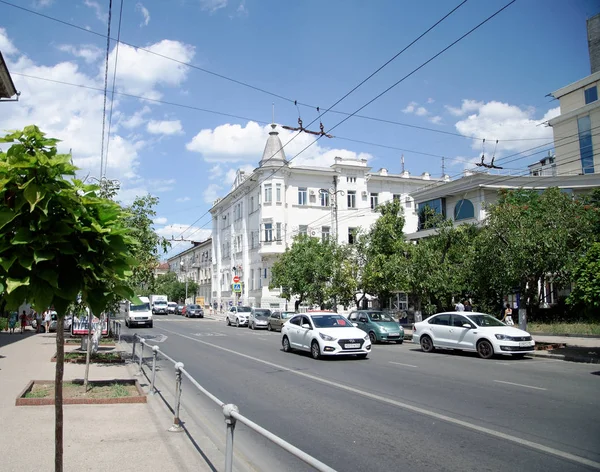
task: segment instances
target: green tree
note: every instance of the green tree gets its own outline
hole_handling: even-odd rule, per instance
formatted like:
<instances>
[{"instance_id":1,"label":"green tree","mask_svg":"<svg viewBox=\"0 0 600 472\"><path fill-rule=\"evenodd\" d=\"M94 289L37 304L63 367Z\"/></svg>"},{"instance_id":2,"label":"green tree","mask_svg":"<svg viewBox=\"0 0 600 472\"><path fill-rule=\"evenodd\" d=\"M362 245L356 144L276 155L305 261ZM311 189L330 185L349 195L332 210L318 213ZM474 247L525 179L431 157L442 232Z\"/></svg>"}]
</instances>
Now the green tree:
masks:
<instances>
[{"instance_id":1,"label":"green tree","mask_svg":"<svg viewBox=\"0 0 600 472\"><path fill-rule=\"evenodd\" d=\"M35 126L28 126L22 131L16 131L4 137L0 142L13 143L6 153L0 151L0 274L0 291L8 309L15 309L25 300L30 301L38 312L54 306L58 314L58 326L62 326L66 309L80 293L83 302L99 315L105 308L113 291L123 298L133 297L127 282L135 262L130 250L134 243L125 224L126 216L118 204L98 196L100 187L86 184L74 178L76 169L71 163L71 156L57 153L57 140L48 138ZM57 329L57 351L55 399L55 471L63 471L63 430L62 387L64 363L64 331Z\"/></svg>"},{"instance_id":2,"label":"green tree","mask_svg":"<svg viewBox=\"0 0 600 472\"><path fill-rule=\"evenodd\" d=\"M184 302L186 291L186 286L185 282L179 281L175 272L169 272L168 273L158 276L153 285L153 292L148 291L148 293L163 294L168 296L169 300L180 302ZM198 286L196 282L189 280L187 289L188 297L196 294L198 290Z\"/></svg>"},{"instance_id":3,"label":"green tree","mask_svg":"<svg viewBox=\"0 0 600 472\"><path fill-rule=\"evenodd\" d=\"M572 305L581 305L586 312L600 320L600 242L594 242L587 252L579 259L573 271L573 276L574 288L566 301Z\"/></svg>"}]
</instances>

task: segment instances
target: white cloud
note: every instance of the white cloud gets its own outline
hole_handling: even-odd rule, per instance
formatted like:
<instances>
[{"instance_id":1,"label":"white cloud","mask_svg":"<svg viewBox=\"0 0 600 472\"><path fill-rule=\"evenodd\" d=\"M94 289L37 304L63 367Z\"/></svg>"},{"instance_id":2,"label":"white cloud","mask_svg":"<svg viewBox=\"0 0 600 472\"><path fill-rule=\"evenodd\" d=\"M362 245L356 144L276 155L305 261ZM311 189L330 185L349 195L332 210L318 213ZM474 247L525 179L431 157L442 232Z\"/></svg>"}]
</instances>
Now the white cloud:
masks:
<instances>
[{"instance_id":1,"label":"white cloud","mask_svg":"<svg viewBox=\"0 0 600 472\"><path fill-rule=\"evenodd\" d=\"M247 16L248 14L248 10L245 5L245 1L243 0L242 1L237 8L236 12L238 15L239 16Z\"/></svg>"},{"instance_id":2,"label":"white cloud","mask_svg":"<svg viewBox=\"0 0 600 472\"><path fill-rule=\"evenodd\" d=\"M143 108L137 111L132 115L128 118L121 121L120 124L129 129L131 129L139 126L145 122L144 116L151 111L150 107L144 106Z\"/></svg>"},{"instance_id":3,"label":"white cloud","mask_svg":"<svg viewBox=\"0 0 600 472\"><path fill-rule=\"evenodd\" d=\"M107 13L104 13L102 8L98 2L91 0L84 0L84 4L88 7L94 10L97 19L103 23L107 23L108 19L108 17Z\"/></svg>"},{"instance_id":4,"label":"white cloud","mask_svg":"<svg viewBox=\"0 0 600 472\"><path fill-rule=\"evenodd\" d=\"M34 4L35 7L39 8L43 8L51 5L54 1L55 0L36 0Z\"/></svg>"},{"instance_id":5,"label":"white cloud","mask_svg":"<svg viewBox=\"0 0 600 472\"><path fill-rule=\"evenodd\" d=\"M142 23L140 23L140 27L144 26L148 26L150 19L150 14L148 9L140 2L139 1L136 5L136 10L141 12L143 19Z\"/></svg>"},{"instance_id":6,"label":"white cloud","mask_svg":"<svg viewBox=\"0 0 600 472\"><path fill-rule=\"evenodd\" d=\"M147 125L147 131L153 134L174 135L179 134L183 134L183 129L180 120L164 121L151 120Z\"/></svg>"},{"instance_id":7,"label":"white cloud","mask_svg":"<svg viewBox=\"0 0 600 472\"><path fill-rule=\"evenodd\" d=\"M429 113L427 109L423 107L419 107L415 110L415 114L418 116L425 116Z\"/></svg>"},{"instance_id":8,"label":"white cloud","mask_svg":"<svg viewBox=\"0 0 600 472\"><path fill-rule=\"evenodd\" d=\"M447 105L445 107L448 111L450 113L455 116L462 116L470 112L478 110L484 103L479 101L474 100L464 99L462 101L461 107L458 108Z\"/></svg>"},{"instance_id":9,"label":"white cloud","mask_svg":"<svg viewBox=\"0 0 600 472\"><path fill-rule=\"evenodd\" d=\"M474 113L455 124L456 130L462 134L478 138L473 141L472 148L480 151L482 144L481 139L486 138L486 154L492 154L495 141L499 139L497 156L503 151L516 152L524 151L538 144L544 144L545 140L552 143L553 137L551 128L544 125L546 121L559 114L559 108L550 109L541 119L535 119L535 108L524 109L505 103L494 101L486 103L463 100L463 105L468 102L468 107L473 108L475 103L479 104ZM532 138L541 138L538 140L532 140Z\"/></svg>"},{"instance_id":10,"label":"white cloud","mask_svg":"<svg viewBox=\"0 0 600 472\"><path fill-rule=\"evenodd\" d=\"M431 104L435 102L436 101L432 98L428 98L427 101L428 104Z\"/></svg>"},{"instance_id":11,"label":"white cloud","mask_svg":"<svg viewBox=\"0 0 600 472\"><path fill-rule=\"evenodd\" d=\"M18 53L18 49L15 47L8 37L6 30L0 26L0 51L6 56Z\"/></svg>"},{"instance_id":12,"label":"white cloud","mask_svg":"<svg viewBox=\"0 0 600 472\"><path fill-rule=\"evenodd\" d=\"M187 196L185 197L178 198L174 201L179 202L186 202L191 200L191 198Z\"/></svg>"},{"instance_id":13,"label":"white cloud","mask_svg":"<svg viewBox=\"0 0 600 472\"><path fill-rule=\"evenodd\" d=\"M153 193L160 193L169 191L173 190L176 179L152 179L147 181L147 185Z\"/></svg>"},{"instance_id":14,"label":"white cloud","mask_svg":"<svg viewBox=\"0 0 600 472\"><path fill-rule=\"evenodd\" d=\"M119 192L117 199L120 202L125 205L131 205L136 198L137 197L142 197L148 195L147 189L139 187L134 188L122 188Z\"/></svg>"},{"instance_id":15,"label":"white cloud","mask_svg":"<svg viewBox=\"0 0 600 472\"><path fill-rule=\"evenodd\" d=\"M269 133L271 129L269 125L263 127L256 123L251 121L244 127L237 124L225 124L212 129L206 129L199 131L185 147L190 151L200 153L206 162L213 162L221 164L225 162L236 162L256 166L261 159ZM318 143L314 144L296 157L304 148L314 141L314 137L303 133L299 135L287 145L286 144L296 133L277 128L287 159L292 160L291 165L320 166L332 165L336 156L351 159L371 159L372 155L365 153L358 153L344 149L323 147Z\"/></svg>"},{"instance_id":16,"label":"white cloud","mask_svg":"<svg viewBox=\"0 0 600 472\"><path fill-rule=\"evenodd\" d=\"M217 184L209 184L205 189L203 193L204 202L212 204L219 196L222 192L223 187Z\"/></svg>"},{"instance_id":17,"label":"white cloud","mask_svg":"<svg viewBox=\"0 0 600 472\"><path fill-rule=\"evenodd\" d=\"M95 45L83 45L79 46L79 47L67 44L57 46L60 51L66 52L80 58L84 59L88 63L92 63L99 59L103 54L103 50Z\"/></svg>"},{"instance_id":18,"label":"white cloud","mask_svg":"<svg viewBox=\"0 0 600 472\"><path fill-rule=\"evenodd\" d=\"M418 103L413 101L408 104L402 111L404 113L409 114L413 113L417 115L418 116L424 116L428 115L428 111L425 107L419 106L418 107Z\"/></svg>"},{"instance_id":19,"label":"white cloud","mask_svg":"<svg viewBox=\"0 0 600 472\"><path fill-rule=\"evenodd\" d=\"M415 102L410 102L402 111L402 112L407 113L413 113L415 110L418 104Z\"/></svg>"},{"instance_id":20,"label":"white cloud","mask_svg":"<svg viewBox=\"0 0 600 472\"><path fill-rule=\"evenodd\" d=\"M167 219L166 217L158 217L153 219L153 223L158 225L162 225L166 224L168 220Z\"/></svg>"},{"instance_id":21,"label":"white cloud","mask_svg":"<svg viewBox=\"0 0 600 472\"><path fill-rule=\"evenodd\" d=\"M429 120L432 123L437 124L441 123L443 117L435 115L437 116L430 117Z\"/></svg>"},{"instance_id":22,"label":"white cloud","mask_svg":"<svg viewBox=\"0 0 600 472\"><path fill-rule=\"evenodd\" d=\"M187 77L189 68L183 64L168 60L162 57L121 43L119 50L117 77L117 88L121 91L154 99L159 99L162 95L155 87L162 86L168 86L173 87L180 86ZM166 39L144 48L160 55L172 58L188 64L194 56L195 50L193 46L177 41ZM116 47L114 47L109 56L109 76L112 76L115 59ZM99 68L99 77L104 77L104 66Z\"/></svg>"},{"instance_id":23,"label":"white cloud","mask_svg":"<svg viewBox=\"0 0 600 472\"><path fill-rule=\"evenodd\" d=\"M213 180L223 175L223 171L220 165L216 163L209 171L209 180Z\"/></svg>"},{"instance_id":24,"label":"white cloud","mask_svg":"<svg viewBox=\"0 0 600 472\"><path fill-rule=\"evenodd\" d=\"M200 2L201 8L208 11L212 13L218 10L219 9L226 7L228 3L228 0L199 0Z\"/></svg>"}]
</instances>

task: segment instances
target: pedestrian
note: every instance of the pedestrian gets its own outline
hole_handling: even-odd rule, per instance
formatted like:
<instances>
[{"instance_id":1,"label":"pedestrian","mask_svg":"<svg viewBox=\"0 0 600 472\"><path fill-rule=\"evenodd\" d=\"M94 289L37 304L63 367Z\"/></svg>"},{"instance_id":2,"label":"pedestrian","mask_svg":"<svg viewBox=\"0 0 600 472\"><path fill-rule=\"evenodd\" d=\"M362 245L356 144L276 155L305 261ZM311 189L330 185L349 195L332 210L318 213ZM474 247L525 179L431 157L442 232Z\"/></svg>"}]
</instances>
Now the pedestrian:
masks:
<instances>
[{"instance_id":1,"label":"pedestrian","mask_svg":"<svg viewBox=\"0 0 600 472\"><path fill-rule=\"evenodd\" d=\"M464 311L467 312L472 312L473 310L473 308L469 300L467 298L464 303Z\"/></svg>"},{"instance_id":2,"label":"pedestrian","mask_svg":"<svg viewBox=\"0 0 600 472\"><path fill-rule=\"evenodd\" d=\"M510 326L514 326L514 323L512 317L512 308L511 308L509 303L507 303L504 312L503 320L502 320L505 324Z\"/></svg>"},{"instance_id":3,"label":"pedestrian","mask_svg":"<svg viewBox=\"0 0 600 472\"><path fill-rule=\"evenodd\" d=\"M460 312L465 311L465 307L461 301L459 300L457 304L455 306L455 311L456 311Z\"/></svg>"},{"instance_id":4,"label":"pedestrian","mask_svg":"<svg viewBox=\"0 0 600 472\"><path fill-rule=\"evenodd\" d=\"M51 310L49 309L45 311L44 316L45 332L48 333L50 332L51 314Z\"/></svg>"},{"instance_id":5,"label":"pedestrian","mask_svg":"<svg viewBox=\"0 0 600 472\"><path fill-rule=\"evenodd\" d=\"M36 333L40 333L41 331L42 320L42 316L40 312L34 311L34 315L36 322Z\"/></svg>"},{"instance_id":6,"label":"pedestrian","mask_svg":"<svg viewBox=\"0 0 600 472\"><path fill-rule=\"evenodd\" d=\"M27 315L25 310L24 309L20 317L21 334L25 334L24 333L27 323Z\"/></svg>"},{"instance_id":7,"label":"pedestrian","mask_svg":"<svg viewBox=\"0 0 600 472\"><path fill-rule=\"evenodd\" d=\"M18 313L16 312L11 312L9 318L8 323L8 327L10 334L13 334L18 320Z\"/></svg>"}]
</instances>

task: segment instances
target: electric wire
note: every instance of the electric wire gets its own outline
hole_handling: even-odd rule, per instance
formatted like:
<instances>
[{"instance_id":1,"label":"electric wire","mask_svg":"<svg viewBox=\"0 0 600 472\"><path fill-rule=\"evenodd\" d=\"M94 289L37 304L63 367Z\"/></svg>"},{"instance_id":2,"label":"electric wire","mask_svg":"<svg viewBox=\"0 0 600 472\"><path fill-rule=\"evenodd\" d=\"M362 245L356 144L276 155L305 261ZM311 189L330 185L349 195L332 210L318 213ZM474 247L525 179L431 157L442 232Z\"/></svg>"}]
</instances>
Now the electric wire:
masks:
<instances>
[{"instance_id":1,"label":"electric wire","mask_svg":"<svg viewBox=\"0 0 600 472\"><path fill-rule=\"evenodd\" d=\"M108 84L109 55L110 51L110 36L111 26L112 4L112 0L109 0L108 19L108 31L107 38L106 55L104 77L103 107L102 124L101 154L100 157L100 179L103 175L104 149L105 139L106 111Z\"/></svg>"}]
</instances>

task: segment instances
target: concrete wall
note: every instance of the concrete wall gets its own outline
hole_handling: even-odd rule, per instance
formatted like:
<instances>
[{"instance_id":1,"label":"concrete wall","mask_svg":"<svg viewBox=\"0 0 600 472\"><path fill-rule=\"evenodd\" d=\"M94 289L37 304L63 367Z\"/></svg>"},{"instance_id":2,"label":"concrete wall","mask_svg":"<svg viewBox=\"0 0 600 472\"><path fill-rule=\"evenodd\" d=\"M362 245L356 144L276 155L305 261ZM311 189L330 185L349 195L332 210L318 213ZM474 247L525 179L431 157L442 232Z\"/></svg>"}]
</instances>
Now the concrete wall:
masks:
<instances>
[{"instance_id":1,"label":"concrete wall","mask_svg":"<svg viewBox=\"0 0 600 472\"><path fill-rule=\"evenodd\" d=\"M600 14L599 14L587 20L588 48L590 60L591 72L592 74L596 72L600 71Z\"/></svg>"}]
</instances>

